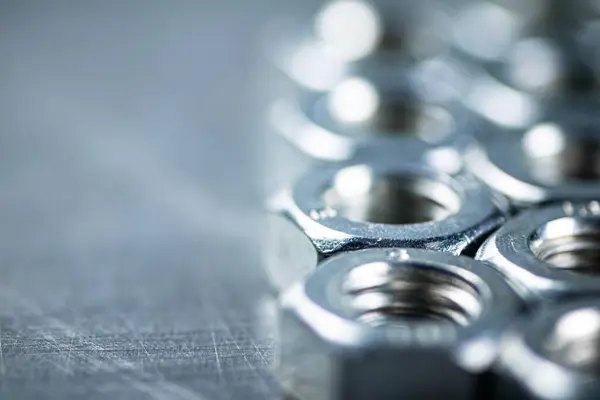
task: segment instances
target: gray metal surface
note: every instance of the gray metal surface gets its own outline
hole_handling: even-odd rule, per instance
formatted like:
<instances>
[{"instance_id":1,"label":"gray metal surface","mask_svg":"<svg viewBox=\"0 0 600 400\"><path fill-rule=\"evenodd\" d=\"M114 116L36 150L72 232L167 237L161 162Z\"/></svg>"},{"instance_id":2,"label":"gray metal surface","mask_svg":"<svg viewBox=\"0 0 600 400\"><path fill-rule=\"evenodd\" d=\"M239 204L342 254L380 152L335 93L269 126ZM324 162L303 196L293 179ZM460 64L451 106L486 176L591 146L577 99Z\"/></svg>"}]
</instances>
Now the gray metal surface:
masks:
<instances>
[{"instance_id":1,"label":"gray metal surface","mask_svg":"<svg viewBox=\"0 0 600 400\"><path fill-rule=\"evenodd\" d=\"M266 1L54 1L0 1L0 398L5 399L265 399L278 397L278 388L269 370L272 356L270 337L260 334L256 314L266 287L259 265L261 184L259 119L262 103L255 97L262 94L259 31L272 12L285 10L286 2Z\"/></svg>"}]
</instances>

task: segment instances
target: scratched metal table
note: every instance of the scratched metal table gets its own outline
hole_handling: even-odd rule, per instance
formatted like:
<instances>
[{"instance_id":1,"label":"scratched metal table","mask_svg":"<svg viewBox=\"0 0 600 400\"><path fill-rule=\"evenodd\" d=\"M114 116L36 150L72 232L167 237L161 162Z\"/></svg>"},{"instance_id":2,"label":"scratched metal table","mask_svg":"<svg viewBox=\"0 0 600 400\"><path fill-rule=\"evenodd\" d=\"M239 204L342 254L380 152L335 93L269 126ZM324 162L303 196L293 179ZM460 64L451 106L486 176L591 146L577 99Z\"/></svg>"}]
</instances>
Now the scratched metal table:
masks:
<instances>
[{"instance_id":1,"label":"scratched metal table","mask_svg":"<svg viewBox=\"0 0 600 400\"><path fill-rule=\"evenodd\" d=\"M0 315L0 399L46 398L51 399L278 399L280 391L270 371L273 350L269 332L261 329L260 317L267 286L260 270L262 137L260 131L263 100L259 31L272 13L289 11L287 1L53 1L14 0L0 2Z\"/></svg>"}]
</instances>

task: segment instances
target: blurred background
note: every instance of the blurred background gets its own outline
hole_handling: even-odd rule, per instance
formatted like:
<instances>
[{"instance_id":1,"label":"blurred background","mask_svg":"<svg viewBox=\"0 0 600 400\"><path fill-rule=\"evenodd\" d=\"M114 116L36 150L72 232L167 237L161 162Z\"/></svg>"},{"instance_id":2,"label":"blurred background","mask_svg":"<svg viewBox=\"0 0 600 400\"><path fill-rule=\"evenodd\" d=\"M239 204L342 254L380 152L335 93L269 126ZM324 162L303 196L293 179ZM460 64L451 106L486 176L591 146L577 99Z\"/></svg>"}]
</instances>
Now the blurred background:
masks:
<instances>
[{"instance_id":1,"label":"blurred background","mask_svg":"<svg viewBox=\"0 0 600 400\"><path fill-rule=\"evenodd\" d=\"M6 0L0 1L0 275L0 398L103 399L277 399L279 390L269 370L272 354L270 338L261 334L256 318L266 286L260 267L263 138L264 107L269 91L269 64L263 54L265 25L278 13L297 16L310 14L312 2L272 1L146 1L136 0L78 1Z\"/></svg>"}]
</instances>

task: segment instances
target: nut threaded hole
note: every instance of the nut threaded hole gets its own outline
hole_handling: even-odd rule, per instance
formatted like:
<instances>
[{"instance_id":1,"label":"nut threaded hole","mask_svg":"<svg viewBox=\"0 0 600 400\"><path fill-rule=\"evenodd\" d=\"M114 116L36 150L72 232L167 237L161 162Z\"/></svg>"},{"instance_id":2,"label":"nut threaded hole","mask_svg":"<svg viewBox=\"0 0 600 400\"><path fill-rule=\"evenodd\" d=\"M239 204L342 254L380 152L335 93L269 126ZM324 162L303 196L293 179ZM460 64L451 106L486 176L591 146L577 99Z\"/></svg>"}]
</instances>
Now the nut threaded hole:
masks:
<instances>
[{"instance_id":1,"label":"nut threaded hole","mask_svg":"<svg viewBox=\"0 0 600 400\"><path fill-rule=\"evenodd\" d=\"M562 316L556 321L548 338L544 341L543 350L546 354L547 358L559 364L585 373L589 373L595 375L600 375L600 310L593 308L582 308L570 312Z\"/></svg>"},{"instance_id":2,"label":"nut threaded hole","mask_svg":"<svg viewBox=\"0 0 600 400\"><path fill-rule=\"evenodd\" d=\"M352 221L388 224L410 224L442 220L458 211L461 203L458 194L448 186L440 182L414 175L376 175L368 166L356 166L343 169L334 178L333 187L325 191L324 200L327 205L337 211L339 215Z\"/></svg>"},{"instance_id":3,"label":"nut threaded hole","mask_svg":"<svg viewBox=\"0 0 600 400\"><path fill-rule=\"evenodd\" d=\"M556 267L588 274L600 274L600 221L596 218L575 218L567 217L548 222L539 228L531 246L533 252L539 259Z\"/></svg>"},{"instance_id":4,"label":"nut threaded hole","mask_svg":"<svg viewBox=\"0 0 600 400\"><path fill-rule=\"evenodd\" d=\"M468 325L479 316L482 310L481 298L476 288L458 275L431 268L423 268L423 265L405 262L398 264L383 262L376 262L357 267L349 273L344 284L345 292L358 320L371 325L399 322L440 322L463 326Z\"/></svg>"},{"instance_id":5,"label":"nut threaded hole","mask_svg":"<svg viewBox=\"0 0 600 400\"><path fill-rule=\"evenodd\" d=\"M590 127L579 127L579 132L570 132L565 128L555 124L546 123L535 126L524 135L522 142L532 176L544 183L554 185L570 181L596 181L600 179L600 137L592 132L586 134L584 130Z\"/></svg>"}]
</instances>

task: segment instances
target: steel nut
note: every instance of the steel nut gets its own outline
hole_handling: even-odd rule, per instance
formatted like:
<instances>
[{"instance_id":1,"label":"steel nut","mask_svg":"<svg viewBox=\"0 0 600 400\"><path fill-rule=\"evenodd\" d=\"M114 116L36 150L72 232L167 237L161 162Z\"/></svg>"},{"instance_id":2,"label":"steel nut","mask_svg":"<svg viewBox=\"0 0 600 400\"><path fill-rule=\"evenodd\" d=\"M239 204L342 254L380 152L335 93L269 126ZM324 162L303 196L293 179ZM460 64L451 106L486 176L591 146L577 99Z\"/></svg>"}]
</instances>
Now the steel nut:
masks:
<instances>
[{"instance_id":1,"label":"steel nut","mask_svg":"<svg viewBox=\"0 0 600 400\"><path fill-rule=\"evenodd\" d=\"M326 261L306 281L295 284L282 295L281 303L276 372L285 389L298 399L343 400L372 399L472 399L476 393L487 397L484 391L490 384L481 384L483 375L497 356L499 333L519 313L520 301L501 275L485 264L466 257L418 249L368 249L336 256Z\"/></svg>"},{"instance_id":2,"label":"steel nut","mask_svg":"<svg viewBox=\"0 0 600 400\"><path fill-rule=\"evenodd\" d=\"M452 146L468 131L467 120L458 103L449 100L460 89L451 87L455 84L449 78L445 89L441 89L442 83L435 88L415 84L414 80L424 81L430 74L440 73L431 70L442 66L424 66L413 69L413 73L395 71L390 75L383 71L372 71L371 76L350 76L342 80L331 90L325 93L298 91L295 96L290 96L275 103L271 110L270 119L276 131L302 152L317 159L333 161L349 160L368 147L384 148L398 142L406 148L405 155L420 154L434 146Z\"/></svg>"},{"instance_id":3,"label":"steel nut","mask_svg":"<svg viewBox=\"0 0 600 400\"><path fill-rule=\"evenodd\" d=\"M488 135L483 135L468 148L465 155L467 168L482 181L497 191L505 195L517 204L523 205L560 200L591 200L600 198L600 136L599 132L600 120L589 107L579 113L564 111L561 115L536 123L527 129L516 132L508 132L496 131Z\"/></svg>"},{"instance_id":4,"label":"steel nut","mask_svg":"<svg viewBox=\"0 0 600 400\"><path fill-rule=\"evenodd\" d=\"M294 21L281 21L280 26L270 32L269 46L274 65L296 86L317 92L328 91L343 78L358 73L373 65L378 65L394 71L399 64L424 60L444 54L448 47L447 33L451 23L446 10L423 2L396 2L384 1L338 0L325 2L314 17L312 26L300 25Z\"/></svg>"},{"instance_id":5,"label":"steel nut","mask_svg":"<svg viewBox=\"0 0 600 400\"><path fill-rule=\"evenodd\" d=\"M490 122L505 131L509 129L521 129L525 130L538 123L557 122L544 120L554 118L556 113L568 116L573 112L593 115L599 104L598 91L600 80L600 69L598 45L600 38L599 22L595 21L577 32L573 32L572 38L558 40L552 37L536 36L520 38L500 47L499 59L483 62L469 62L468 58L463 62L471 66L470 74L471 78L470 87L462 97L464 105L476 115Z\"/></svg>"},{"instance_id":6,"label":"steel nut","mask_svg":"<svg viewBox=\"0 0 600 400\"><path fill-rule=\"evenodd\" d=\"M543 306L534 313L521 321L505 335L502 342L498 365L500 371L495 400L567 400L596 399L600 398L600 301L596 297L569 302Z\"/></svg>"},{"instance_id":7,"label":"steel nut","mask_svg":"<svg viewBox=\"0 0 600 400\"><path fill-rule=\"evenodd\" d=\"M431 249L456 254L474 254L485 235L505 221L507 210L502 198L493 198L487 189L470 176L462 173L450 175L421 163L402 161L402 152L386 155L380 151L380 157L364 163L353 163L316 167L296 181L292 188L283 191L272 199L268 225L265 268L272 285L277 289L285 288L311 271L326 257L345 251L382 247L407 247Z\"/></svg>"},{"instance_id":8,"label":"steel nut","mask_svg":"<svg viewBox=\"0 0 600 400\"><path fill-rule=\"evenodd\" d=\"M584 293L600 293L600 275L598 275L600 256L600 202L588 202L553 204L537 209L531 209L508 221L497 231L489 237L476 254L476 258L489 263L502 272L521 293L524 297L535 301Z\"/></svg>"}]
</instances>

